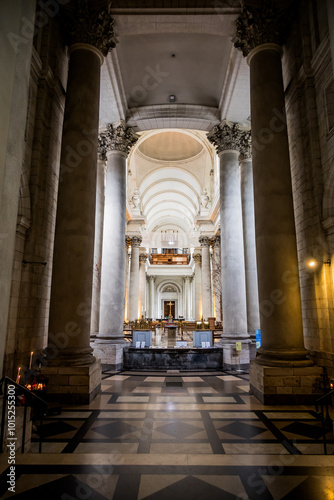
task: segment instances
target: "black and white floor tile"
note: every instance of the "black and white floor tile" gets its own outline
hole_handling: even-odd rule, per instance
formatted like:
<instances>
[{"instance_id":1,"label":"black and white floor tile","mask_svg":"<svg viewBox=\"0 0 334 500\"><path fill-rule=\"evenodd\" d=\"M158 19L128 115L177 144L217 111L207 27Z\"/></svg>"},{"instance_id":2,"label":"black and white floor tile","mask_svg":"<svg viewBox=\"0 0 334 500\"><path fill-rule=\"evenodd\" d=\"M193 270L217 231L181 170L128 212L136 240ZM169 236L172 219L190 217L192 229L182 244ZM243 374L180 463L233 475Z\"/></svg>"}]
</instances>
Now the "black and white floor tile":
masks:
<instances>
[{"instance_id":1,"label":"black and white floor tile","mask_svg":"<svg viewBox=\"0 0 334 500\"><path fill-rule=\"evenodd\" d=\"M273 499L334 500L334 439L330 429L326 435L328 455L324 455L323 430L313 407L265 407L248 394L248 375L216 372L186 374L174 371L162 373L123 372L118 374L103 373L103 392L90 405L77 407L63 407L60 415L47 417L42 426L35 421L31 453L17 456L15 495L7 490L8 467L4 456L1 463L0 498L63 500L109 500L220 499ZM38 440L42 436L42 453L38 454Z\"/></svg>"}]
</instances>

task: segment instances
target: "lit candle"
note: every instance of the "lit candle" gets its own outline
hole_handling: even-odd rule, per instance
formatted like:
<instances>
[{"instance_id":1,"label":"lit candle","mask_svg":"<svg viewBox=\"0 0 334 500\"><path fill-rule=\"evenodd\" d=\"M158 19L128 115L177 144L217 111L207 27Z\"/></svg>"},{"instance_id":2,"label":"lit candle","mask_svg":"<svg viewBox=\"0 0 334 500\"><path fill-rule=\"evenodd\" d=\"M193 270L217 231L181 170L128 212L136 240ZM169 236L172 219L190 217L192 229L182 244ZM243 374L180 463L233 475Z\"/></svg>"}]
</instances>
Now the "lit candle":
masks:
<instances>
[{"instance_id":1,"label":"lit candle","mask_svg":"<svg viewBox=\"0 0 334 500\"><path fill-rule=\"evenodd\" d=\"M19 383L20 375L20 373L21 367L18 367L17 378L16 379L16 383Z\"/></svg>"},{"instance_id":2,"label":"lit candle","mask_svg":"<svg viewBox=\"0 0 334 500\"><path fill-rule=\"evenodd\" d=\"M31 370L32 362L33 352L31 352L30 355L29 370Z\"/></svg>"}]
</instances>

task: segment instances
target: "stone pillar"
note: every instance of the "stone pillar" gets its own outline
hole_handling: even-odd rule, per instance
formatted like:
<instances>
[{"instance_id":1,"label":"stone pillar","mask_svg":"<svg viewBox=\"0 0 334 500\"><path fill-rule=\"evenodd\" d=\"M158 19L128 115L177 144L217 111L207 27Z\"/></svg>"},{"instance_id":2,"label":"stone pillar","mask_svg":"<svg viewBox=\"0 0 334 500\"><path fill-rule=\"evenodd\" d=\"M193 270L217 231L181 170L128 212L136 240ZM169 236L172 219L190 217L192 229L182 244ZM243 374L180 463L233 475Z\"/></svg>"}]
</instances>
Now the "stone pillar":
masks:
<instances>
[{"instance_id":1,"label":"stone pillar","mask_svg":"<svg viewBox=\"0 0 334 500\"><path fill-rule=\"evenodd\" d=\"M149 315L153 320L156 318L155 305L155 276L151 276L149 277L150 291L150 295L149 293L150 299L150 311Z\"/></svg>"},{"instance_id":2,"label":"stone pillar","mask_svg":"<svg viewBox=\"0 0 334 500\"><path fill-rule=\"evenodd\" d=\"M245 260L246 289L247 305L247 328L249 335L255 337L255 330L260 329L258 289L255 238L254 209L254 202L253 179L251 154L250 149L247 152L242 154L240 159L241 191L243 222L244 248Z\"/></svg>"},{"instance_id":3,"label":"stone pillar","mask_svg":"<svg viewBox=\"0 0 334 500\"><path fill-rule=\"evenodd\" d=\"M202 315L205 320L212 316L211 293L212 295L211 282L210 257L210 239L205 236L201 236L199 240L202 250L202 290L203 310Z\"/></svg>"},{"instance_id":4,"label":"stone pillar","mask_svg":"<svg viewBox=\"0 0 334 500\"><path fill-rule=\"evenodd\" d=\"M183 315L185 319L189 319L189 313L190 295L190 291L189 284L190 286L189 276L184 276L183 279L183 284L184 302L184 306Z\"/></svg>"},{"instance_id":5,"label":"stone pillar","mask_svg":"<svg viewBox=\"0 0 334 500\"><path fill-rule=\"evenodd\" d=\"M102 249L103 239L104 201L105 203L105 161L99 158L97 164L97 176L96 199L95 226L94 257L93 283L92 298L91 332L94 338L99 329L100 300L101 280Z\"/></svg>"},{"instance_id":6,"label":"stone pillar","mask_svg":"<svg viewBox=\"0 0 334 500\"><path fill-rule=\"evenodd\" d=\"M222 288L221 258L221 254L220 233L210 240L213 246L212 268L213 280L212 279L213 287L214 313L215 318L216 316L216 321L221 322L222 320L221 304Z\"/></svg>"},{"instance_id":7,"label":"stone pillar","mask_svg":"<svg viewBox=\"0 0 334 500\"><path fill-rule=\"evenodd\" d=\"M121 369L121 350L115 348L113 344L125 344L123 330L125 299L125 289L126 261L124 248L126 221L126 158L132 146L137 140L131 129L123 121L113 125L109 124L106 131L99 136L99 151L101 156L107 160L103 238L101 278L100 311L99 332L95 340L94 351L100 358L104 368L115 369Z\"/></svg>"},{"instance_id":8,"label":"stone pillar","mask_svg":"<svg viewBox=\"0 0 334 500\"><path fill-rule=\"evenodd\" d=\"M129 319L129 280L130 272L129 274L130 260L130 254L131 240L132 239L127 236L126 235L125 244L125 256L126 266L125 287L125 305L124 320L128 321Z\"/></svg>"},{"instance_id":9,"label":"stone pillar","mask_svg":"<svg viewBox=\"0 0 334 500\"><path fill-rule=\"evenodd\" d=\"M146 304L146 271L147 253L139 253L139 286L138 309L138 316L140 317L142 316L147 317Z\"/></svg>"},{"instance_id":10,"label":"stone pillar","mask_svg":"<svg viewBox=\"0 0 334 500\"><path fill-rule=\"evenodd\" d=\"M290 374L300 379L300 367L310 365L303 341L302 320L293 204L288 141L285 114L284 94L281 59L288 17L285 11L276 11L272 5L258 10L244 8L237 21L236 47L241 49L250 66L250 80L253 164L256 245L262 345L251 367L251 391L264 402L270 402L273 392L270 370L258 365L282 367L281 372L276 369L278 375ZM308 389L302 387L302 391L296 390L295 381L289 386L288 377L279 389L280 400L294 403L303 401ZM308 392L312 393L311 383Z\"/></svg>"},{"instance_id":11,"label":"stone pillar","mask_svg":"<svg viewBox=\"0 0 334 500\"><path fill-rule=\"evenodd\" d=\"M327 6L327 11L328 15L327 19L328 19L329 33L331 52L333 70L333 74L334 72L334 5L332 1L330 0L326 0Z\"/></svg>"},{"instance_id":12,"label":"stone pillar","mask_svg":"<svg viewBox=\"0 0 334 500\"><path fill-rule=\"evenodd\" d=\"M195 264L195 312L194 317L195 315L195 321L201 320L203 315L202 298L202 274L201 265L202 257L200 253L192 254Z\"/></svg>"},{"instance_id":13,"label":"stone pillar","mask_svg":"<svg viewBox=\"0 0 334 500\"><path fill-rule=\"evenodd\" d=\"M222 285L223 327L222 341L224 345L224 369L236 369L240 365L241 369L249 369L249 336L247 332L247 316L245 270L243 231L239 159L240 152L243 142L248 140L249 132L242 129L239 125L224 121L218 126L214 127L213 131L208 136L209 140L215 145L220 158L220 202ZM236 342L242 342L242 351L236 352Z\"/></svg>"},{"instance_id":14,"label":"stone pillar","mask_svg":"<svg viewBox=\"0 0 334 500\"><path fill-rule=\"evenodd\" d=\"M131 252L130 275L129 311L130 311L129 316L130 321L135 321L138 317L138 308L139 286L139 249L142 239L141 237L136 236L132 237Z\"/></svg>"},{"instance_id":15,"label":"stone pillar","mask_svg":"<svg viewBox=\"0 0 334 500\"><path fill-rule=\"evenodd\" d=\"M96 173L99 117L100 69L104 57L114 45L113 38L113 21L108 7L103 11L90 11L88 4L80 4L70 20L69 53L69 67L63 128L61 155L60 178L57 209L52 280L48 345L45 351L47 367L43 370L49 378L48 392L70 401L86 403L92 400L100 391L101 367L92 354L90 343L90 328L94 255L94 239L96 188Z\"/></svg>"}]
</instances>

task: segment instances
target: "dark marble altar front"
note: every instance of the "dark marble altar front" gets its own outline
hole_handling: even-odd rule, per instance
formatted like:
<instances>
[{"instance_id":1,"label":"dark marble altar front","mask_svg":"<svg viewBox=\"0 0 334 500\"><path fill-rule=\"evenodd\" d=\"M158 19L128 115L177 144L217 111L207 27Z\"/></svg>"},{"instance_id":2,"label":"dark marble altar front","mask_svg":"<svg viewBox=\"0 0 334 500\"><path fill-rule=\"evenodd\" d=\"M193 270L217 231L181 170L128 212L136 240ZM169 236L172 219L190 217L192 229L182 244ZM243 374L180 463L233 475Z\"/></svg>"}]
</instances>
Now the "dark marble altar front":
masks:
<instances>
[{"instance_id":1,"label":"dark marble altar front","mask_svg":"<svg viewBox=\"0 0 334 500\"><path fill-rule=\"evenodd\" d=\"M205 369L223 369L223 348L210 348L206 349L200 348L148 348L138 349L130 347L124 350L124 369L150 369L155 370L178 369L184 370Z\"/></svg>"}]
</instances>

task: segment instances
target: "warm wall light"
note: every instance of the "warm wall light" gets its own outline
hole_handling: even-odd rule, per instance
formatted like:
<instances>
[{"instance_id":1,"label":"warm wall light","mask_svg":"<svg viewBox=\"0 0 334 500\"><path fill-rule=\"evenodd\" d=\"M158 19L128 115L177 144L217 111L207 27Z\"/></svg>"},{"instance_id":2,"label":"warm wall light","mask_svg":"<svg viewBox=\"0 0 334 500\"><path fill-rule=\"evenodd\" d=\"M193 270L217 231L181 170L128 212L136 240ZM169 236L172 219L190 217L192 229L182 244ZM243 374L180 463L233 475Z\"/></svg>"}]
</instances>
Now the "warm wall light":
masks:
<instances>
[{"instance_id":1,"label":"warm wall light","mask_svg":"<svg viewBox=\"0 0 334 500\"><path fill-rule=\"evenodd\" d=\"M309 261L308 261L307 265L312 268L315 268L319 262L320 263L330 266L331 266L331 259L329 259L326 261L316 261L313 259Z\"/></svg>"}]
</instances>

